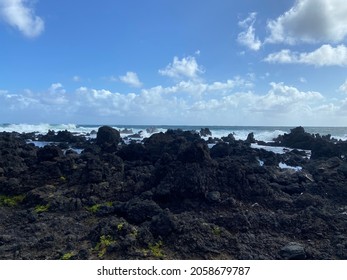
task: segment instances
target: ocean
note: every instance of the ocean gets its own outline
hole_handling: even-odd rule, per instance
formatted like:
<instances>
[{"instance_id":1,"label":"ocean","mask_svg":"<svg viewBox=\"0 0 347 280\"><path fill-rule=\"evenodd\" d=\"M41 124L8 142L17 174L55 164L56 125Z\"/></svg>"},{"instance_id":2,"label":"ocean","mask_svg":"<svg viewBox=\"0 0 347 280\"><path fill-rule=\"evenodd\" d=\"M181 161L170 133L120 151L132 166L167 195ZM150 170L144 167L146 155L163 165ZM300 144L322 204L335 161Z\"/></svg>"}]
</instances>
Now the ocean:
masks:
<instances>
[{"instance_id":1,"label":"ocean","mask_svg":"<svg viewBox=\"0 0 347 280\"><path fill-rule=\"evenodd\" d=\"M273 126L190 126L183 126L179 125L175 126L171 125L108 125L125 133L120 133L124 137L130 134L140 134L143 138L148 137L154 133L167 131L169 129L179 129L199 132L201 128L209 127L213 137L220 138L229 134L232 133L237 140L245 140L250 132L253 132L256 140L270 142L276 137L285 133L289 133L293 127ZM26 124L0 124L0 131L24 133L35 132L39 134L45 134L50 130L58 131L61 130L67 130L73 133L81 135L91 135L92 138L94 134L102 124L95 125L85 124L50 124L46 123L36 124ZM330 134L334 138L340 140L347 140L347 127L304 127L305 131L309 133L324 135Z\"/></svg>"}]
</instances>

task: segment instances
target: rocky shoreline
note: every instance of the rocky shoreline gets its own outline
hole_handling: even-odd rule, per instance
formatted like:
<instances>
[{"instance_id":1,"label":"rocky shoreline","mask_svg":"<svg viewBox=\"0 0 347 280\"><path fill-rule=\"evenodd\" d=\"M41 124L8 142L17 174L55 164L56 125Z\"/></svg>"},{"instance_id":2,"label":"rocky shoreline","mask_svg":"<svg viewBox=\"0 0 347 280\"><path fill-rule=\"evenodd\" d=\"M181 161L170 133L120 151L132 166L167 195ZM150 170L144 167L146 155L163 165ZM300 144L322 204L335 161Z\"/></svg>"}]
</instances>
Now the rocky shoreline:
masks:
<instances>
[{"instance_id":1,"label":"rocky shoreline","mask_svg":"<svg viewBox=\"0 0 347 280\"><path fill-rule=\"evenodd\" d=\"M292 129L290 133L277 137L271 145L292 148L285 153L278 154L262 149L253 149L251 144L270 145L256 140L252 134L244 141L234 139L232 134L222 139L210 138L206 141L200 137L212 136L208 129L201 129L200 134L187 131L175 130L157 133L139 143L134 141L125 145L118 130L105 126L98 129L96 140L74 135L67 131L53 132L39 136L39 141L55 142L40 148L27 141L38 138L34 134L0 133L0 259L347 259L347 143L324 136L307 134L302 127ZM80 154L69 147L84 149ZM298 149L311 150L310 156Z\"/></svg>"}]
</instances>

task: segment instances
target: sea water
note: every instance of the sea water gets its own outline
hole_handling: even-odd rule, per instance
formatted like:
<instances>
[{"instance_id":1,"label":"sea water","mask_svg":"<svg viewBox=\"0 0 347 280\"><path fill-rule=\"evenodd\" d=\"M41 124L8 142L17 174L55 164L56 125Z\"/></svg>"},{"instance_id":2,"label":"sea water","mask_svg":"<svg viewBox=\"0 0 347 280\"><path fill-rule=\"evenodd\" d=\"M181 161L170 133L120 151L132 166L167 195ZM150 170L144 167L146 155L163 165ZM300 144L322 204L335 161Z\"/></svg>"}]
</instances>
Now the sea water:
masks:
<instances>
[{"instance_id":1,"label":"sea water","mask_svg":"<svg viewBox=\"0 0 347 280\"><path fill-rule=\"evenodd\" d=\"M271 142L275 138L286 133L290 133L290 131L293 127L258 126L193 126L151 125L109 125L112 127L121 131L125 129L131 130L133 134L140 134L143 138L151 136L154 133L167 131L169 129L181 129L183 130L199 132L201 128L208 127L212 133L212 137L220 138L229 134L232 133L237 140L245 140L249 133L253 132L256 140L267 142ZM49 124L45 123L39 124L26 124L0 124L0 131L24 133L34 132L38 134L45 134L50 130L58 131L61 130L67 130L73 133L81 135L95 135L95 133L102 124L91 125L89 124ZM347 127L304 127L305 131L312 134L328 135L329 134L334 138L340 140L347 140ZM129 136L129 134L122 134L122 137Z\"/></svg>"}]
</instances>

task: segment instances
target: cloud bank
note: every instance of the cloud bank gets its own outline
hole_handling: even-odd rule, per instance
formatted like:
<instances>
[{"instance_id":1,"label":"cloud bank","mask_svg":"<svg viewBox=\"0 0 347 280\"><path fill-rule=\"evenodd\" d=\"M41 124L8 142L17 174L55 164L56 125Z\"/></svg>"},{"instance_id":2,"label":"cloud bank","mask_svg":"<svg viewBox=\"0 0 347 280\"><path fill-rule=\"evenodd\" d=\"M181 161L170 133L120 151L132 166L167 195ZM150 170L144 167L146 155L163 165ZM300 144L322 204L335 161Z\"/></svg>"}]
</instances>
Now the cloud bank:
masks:
<instances>
[{"instance_id":1,"label":"cloud bank","mask_svg":"<svg viewBox=\"0 0 347 280\"><path fill-rule=\"evenodd\" d=\"M49 122L71 122L71 117L76 122L134 124L149 124L236 125L328 125L327 120L334 121L335 125L343 124L347 119L347 98L343 97L332 102L326 99L322 93L314 91L304 91L294 86L288 85L282 82L270 82L268 90L261 92L254 90L253 80L248 77L236 77L223 81L206 82L197 74L202 67L197 62L195 58L186 57L178 61L195 61L194 71L188 72L189 75L184 75L180 72L181 78L170 86L159 85L148 88L140 88L133 92L118 92L107 89L98 89L87 87L80 87L72 91L67 91L61 83L54 83L44 92L34 92L27 90L21 93L12 93L7 90L0 90L0 102L4 107L3 116L34 115L39 119L43 114ZM346 82L338 87L336 91L346 92ZM165 70L175 70L175 63L169 65ZM47 119L47 113L52 118ZM194 77L189 80L188 76Z\"/></svg>"}]
</instances>

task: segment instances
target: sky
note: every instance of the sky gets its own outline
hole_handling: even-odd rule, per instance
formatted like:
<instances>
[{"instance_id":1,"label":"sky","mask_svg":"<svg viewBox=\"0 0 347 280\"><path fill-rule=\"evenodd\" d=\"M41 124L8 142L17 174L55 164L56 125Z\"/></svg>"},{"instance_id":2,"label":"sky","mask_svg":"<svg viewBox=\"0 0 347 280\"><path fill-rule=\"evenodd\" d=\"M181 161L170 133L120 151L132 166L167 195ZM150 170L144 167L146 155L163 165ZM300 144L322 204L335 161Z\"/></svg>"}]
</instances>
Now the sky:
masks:
<instances>
[{"instance_id":1,"label":"sky","mask_svg":"<svg viewBox=\"0 0 347 280\"><path fill-rule=\"evenodd\" d=\"M343 0L245 0L241 1L219 0L126 0L69 0L0 0L0 123L47 123L168 125L313 126L347 126L347 2Z\"/></svg>"}]
</instances>

